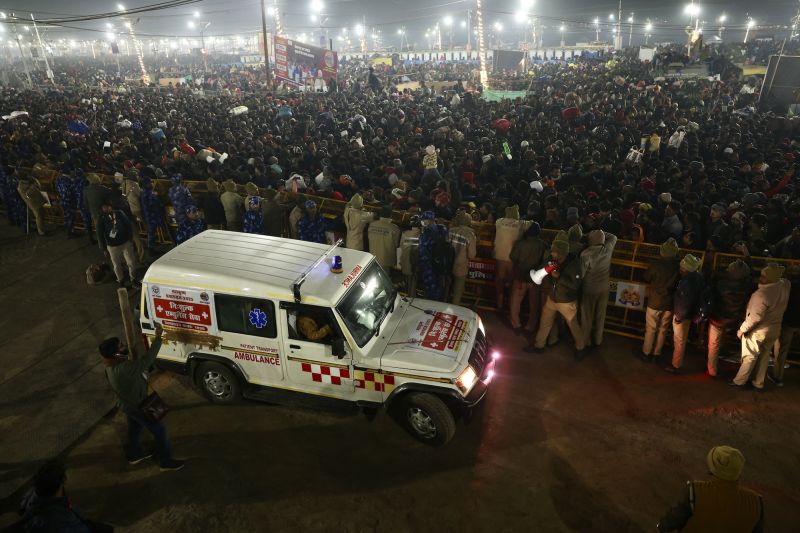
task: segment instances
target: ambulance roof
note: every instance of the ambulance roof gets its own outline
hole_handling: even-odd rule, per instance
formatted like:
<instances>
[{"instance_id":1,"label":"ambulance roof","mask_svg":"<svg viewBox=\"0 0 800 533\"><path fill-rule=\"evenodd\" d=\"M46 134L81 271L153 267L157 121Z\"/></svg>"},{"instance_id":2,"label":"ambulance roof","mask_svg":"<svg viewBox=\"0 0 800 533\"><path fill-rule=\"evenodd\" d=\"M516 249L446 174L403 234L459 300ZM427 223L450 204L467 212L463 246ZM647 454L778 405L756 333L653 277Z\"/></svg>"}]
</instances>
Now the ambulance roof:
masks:
<instances>
[{"instance_id":1,"label":"ambulance roof","mask_svg":"<svg viewBox=\"0 0 800 533\"><path fill-rule=\"evenodd\" d=\"M176 247L155 261L148 270L143 281L148 284L211 290L217 292L294 301L292 284L315 264L331 246L291 239L217 230L207 230ZM338 247L332 255L342 256L343 273L335 274L330 272L330 256L310 271L301 287L301 302L332 306L336 304L347 290L352 279L345 281L350 273L363 271L374 257L369 253Z\"/></svg>"}]
</instances>

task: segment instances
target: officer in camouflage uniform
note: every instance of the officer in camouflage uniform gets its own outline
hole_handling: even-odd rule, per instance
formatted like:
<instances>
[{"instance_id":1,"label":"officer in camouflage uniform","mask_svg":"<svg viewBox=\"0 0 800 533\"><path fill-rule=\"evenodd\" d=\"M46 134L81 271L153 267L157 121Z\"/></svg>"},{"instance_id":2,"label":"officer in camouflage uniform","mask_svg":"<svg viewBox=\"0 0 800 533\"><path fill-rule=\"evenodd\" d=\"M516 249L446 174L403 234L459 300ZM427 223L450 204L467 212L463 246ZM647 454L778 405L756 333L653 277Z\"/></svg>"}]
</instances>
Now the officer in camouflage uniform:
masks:
<instances>
[{"instance_id":1,"label":"officer in camouflage uniform","mask_svg":"<svg viewBox=\"0 0 800 533\"><path fill-rule=\"evenodd\" d=\"M177 225L180 226L186 219L186 211L188 207L194 205L194 201L190 192L186 186L182 184L182 177L180 174L172 175L171 181L173 185L168 192L168 196L175 211L175 217Z\"/></svg>"},{"instance_id":2,"label":"officer in camouflage uniform","mask_svg":"<svg viewBox=\"0 0 800 533\"><path fill-rule=\"evenodd\" d=\"M257 196L250 196L248 202L248 210L245 212L243 220L243 232L248 233L259 234L263 234L263 216L260 205L260 198Z\"/></svg>"},{"instance_id":3,"label":"officer in camouflage uniform","mask_svg":"<svg viewBox=\"0 0 800 533\"><path fill-rule=\"evenodd\" d=\"M26 220L26 206L17 190L19 183L18 177L16 175L16 169L11 167L7 173L4 165L0 165L0 191L9 221L13 225L21 226L25 224Z\"/></svg>"},{"instance_id":4,"label":"officer in camouflage uniform","mask_svg":"<svg viewBox=\"0 0 800 533\"><path fill-rule=\"evenodd\" d=\"M325 234L327 227L325 220L319 213L315 202L311 200L307 200L304 205L306 213L298 222L298 238L303 241L320 243L324 244L326 240Z\"/></svg>"},{"instance_id":5,"label":"officer in camouflage uniform","mask_svg":"<svg viewBox=\"0 0 800 533\"><path fill-rule=\"evenodd\" d=\"M148 240L148 249L152 251L156 245L157 231L159 227L164 229L166 234L170 235L169 229L165 221L163 207L153 186L152 180L146 176L142 181L141 185L143 190L140 196L140 203L144 220L147 226Z\"/></svg>"},{"instance_id":6,"label":"officer in camouflage uniform","mask_svg":"<svg viewBox=\"0 0 800 533\"><path fill-rule=\"evenodd\" d=\"M78 206L77 204L76 191L73 185L73 180L69 173L69 169L65 167L60 175L55 179L55 189L59 196L63 212L64 226L68 238L72 238L72 233L74 222L74 213Z\"/></svg>"},{"instance_id":7,"label":"officer in camouflage uniform","mask_svg":"<svg viewBox=\"0 0 800 533\"><path fill-rule=\"evenodd\" d=\"M186 217L182 223L178 226L176 236L176 244L180 244L186 241L202 232L206 229L206 222L200 217L200 213L197 207L192 205L186 208Z\"/></svg>"},{"instance_id":8,"label":"officer in camouflage uniform","mask_svg":"<svg viewBox=\"0 0 800 533\"><path fill-rule=\"evenodd\" d=\"M442 275L435 271L433 265L434 246L438 235L446 241L448 238L448 231L446 227L435 223L435 214L431 211L424 211L421 217L423 228L419 242L419 271L421 275L426 298L433 300L443 301L444 289Z\"/></svg>"}]
</instances>

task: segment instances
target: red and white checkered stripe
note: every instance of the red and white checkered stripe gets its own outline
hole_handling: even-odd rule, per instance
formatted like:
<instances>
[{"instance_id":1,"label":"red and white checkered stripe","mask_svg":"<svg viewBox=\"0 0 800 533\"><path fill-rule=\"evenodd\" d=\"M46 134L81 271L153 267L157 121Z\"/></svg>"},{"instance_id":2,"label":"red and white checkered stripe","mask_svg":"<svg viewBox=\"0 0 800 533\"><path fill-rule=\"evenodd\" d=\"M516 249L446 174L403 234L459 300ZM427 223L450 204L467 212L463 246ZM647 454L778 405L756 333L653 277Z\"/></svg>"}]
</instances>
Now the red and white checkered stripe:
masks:
<instances>
[{"instance_id":1,"label":"red and white checkered stripe","mask_svg":"<svg viewBox=\"0 0 800 533\"><path fill-rule=\"evenodd\" d=\"M350 379L350 374L349 369L345 368L332 367L323 365L308 363L301 363L301 368L303 372L311 373L312 381L316 382L337 385L341 385L343 378Z\"/></svg>"}]
</instances>

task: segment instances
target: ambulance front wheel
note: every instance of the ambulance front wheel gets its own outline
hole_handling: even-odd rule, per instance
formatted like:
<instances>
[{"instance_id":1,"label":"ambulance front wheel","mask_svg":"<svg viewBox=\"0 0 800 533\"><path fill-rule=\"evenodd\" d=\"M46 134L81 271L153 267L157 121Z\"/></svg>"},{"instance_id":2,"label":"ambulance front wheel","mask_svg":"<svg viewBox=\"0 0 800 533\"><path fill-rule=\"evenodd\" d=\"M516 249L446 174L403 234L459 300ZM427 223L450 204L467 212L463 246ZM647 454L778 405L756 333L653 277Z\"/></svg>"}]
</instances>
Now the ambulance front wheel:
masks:
<instances>
[{"instance_id":1,"label":"ambulance front wheel","mask_svg":"<svg viewBox=\"0 0 800 533\"><path fill-rule=\"evenodd\" d=\"M456 424L453 414L447 405L435 395L427 393L410 393L404 399L402 406L402 413L407 430L416 438L422 442L435 446L441 446L449 442L455 434Z\"/></svg>"},{"instance_id":2,"label":"ambulance front wheel","mask_svg":"<svg viewBox=\"0 0 800 533\"><path fill-rule=\"evenodd\" d=\"M241 400L241 387L238 379L234 373L228 368L221 364L213 362L204 362L198 367L197 374L197 382L206 397L211 401L217 403L233 403Z\"/></svg>"}]
</instances>

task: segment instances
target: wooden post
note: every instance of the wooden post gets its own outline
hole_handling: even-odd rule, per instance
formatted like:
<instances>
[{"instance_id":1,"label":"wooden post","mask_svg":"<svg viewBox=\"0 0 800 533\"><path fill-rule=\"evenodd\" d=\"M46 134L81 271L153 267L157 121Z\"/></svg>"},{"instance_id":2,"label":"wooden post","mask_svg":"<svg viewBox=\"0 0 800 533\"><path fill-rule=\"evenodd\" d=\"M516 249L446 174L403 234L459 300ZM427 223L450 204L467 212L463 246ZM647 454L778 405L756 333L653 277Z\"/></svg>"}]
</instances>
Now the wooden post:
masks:
<instances>
[{"instance_id":1,"label":"wooden post","mask_svg":"<svg viewBox=\"0 0 800 533\"><path fill-rule=\"evenodd\" d=\"M135 330L133 321L133 317L129 301L127 288L119 288L117 292L127 346L128 346L131 357L136 360L137 356Z\"/></svg>"}]
</instances>

